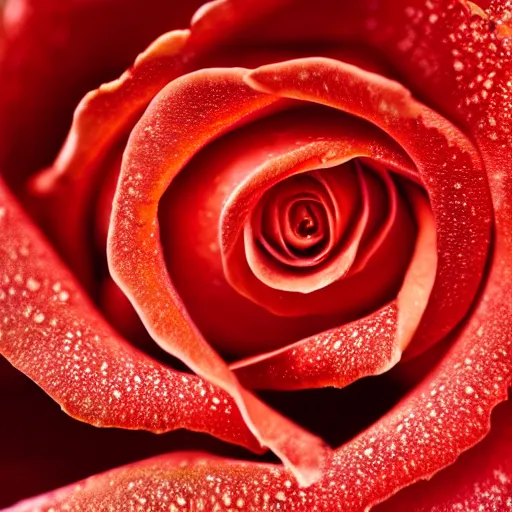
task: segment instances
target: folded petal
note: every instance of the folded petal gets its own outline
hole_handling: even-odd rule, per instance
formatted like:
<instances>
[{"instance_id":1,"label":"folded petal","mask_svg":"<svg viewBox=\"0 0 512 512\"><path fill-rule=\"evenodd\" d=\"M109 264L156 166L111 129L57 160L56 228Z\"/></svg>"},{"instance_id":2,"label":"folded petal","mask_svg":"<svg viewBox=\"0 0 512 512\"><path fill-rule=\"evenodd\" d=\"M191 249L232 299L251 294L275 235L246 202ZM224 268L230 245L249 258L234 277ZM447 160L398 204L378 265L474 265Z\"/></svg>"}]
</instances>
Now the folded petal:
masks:
<instances>
[{"instance_id":1,"label":"folded petal","mask_svg":"<svg viewBox=\"0 0 512 512\"><path fill-rule=\"evenodd\" d=\"M125 153L112 213L107 251L111 275L132 303L151 336L164 350L180 359L196 373L222 388L234 398L249 428L262 445L269 447L291 467L302 484L310 484L320 477L328 455L328 450L322 441L284 418L242 387L221 357L213 350L196 327L184 307L167 271L160 238L157 215L159 201L170 183L188 160L204 145L215 137L227 131L234 125L249 121L282 106L278 99L252 90L243 83L242 78L246 71L242 69L205 69L175 80L163 89L152 102L131 134ZM281 435L285 429L287 433L286 439Z\"/></svg>"},{"instance_id":2,"label":"folded petal","mask_svg":"<svg viewBox=\"0 0 512 512\"><path fill-rule=\"evenodd\" d=\"M41 235L2 185L0 191L0 267L2 271L0 285L0 305L2 312L2 323L0 327L0 353L41 387L71 416L94 425L163 432L183 428L210 433L220 438L258 450L259 446L246 427L233 401L227 394L198 377L175 371L141 353L116 334L93 307Z\"/></svg>"},{"instance_id":3,"label":"folded petal","mask_svg":"<svg viewBox=\"0 0 512 512\"><path fill-rule=\"evenodd\" d=\"M292 108L242 127L214 141L195 155L170 185L158 210L160 230L169 274L188 312L203 334L218 350L238 357L261 354L366 315L396 297L414 245L414 221L402 193L398 195L394 208L390 196L397 188L370 168L379 160L382 165L408 173L414 173L414 168L398 146L376 128L357 119L332 111L315 112L308 108ZM244 229L265 190L272 192L277 184L302 171L330 166L333 178L338 171L335 165L352 158L356 161L368 160L363 173L369 196L370 221L363 242L371 242L360 250L369 260L361 271L314 293L285 293L267 286L256 278L247 264L244 243ZM392 230L386 229L391 247L375 239L389 213L394 220ZM387 272L381 272L385 260Z\"/></svg>"},{"instance_id":4,"label":"folded petal","mask_svg":"<svg viewBox=\"0 0 512 512\"><path fill-rule=\"evenodd\" d=\"M416 171L406 156L383 133L352 118L317 119L309 114L309 126L299 131L288 128L291 137L284 143L252 153L249 149L220 175L219 179L231 183L230 175L240 169L248 170L246 178L238 182L231 194L227 195L221 212L220 244L224 273L231 285L240 293L275 314L284 316L339 315L338 323L344 323L380 306L393 295L390 289L398 287L408 260L414 236L414 229L401 201L396 201L395 207L401 214L390 239L403 250L395 250L392 258L386 258L388 265L387 273L381 272L378 257L373 258L379 269L374 268L369 277L367 272L347 274L353 262L357 262L359 245L369 222L367 217L383 216L383 211L378 209L378 201L372 202L382 185L370 169L374 162L413 176ZM367 159L368 165L358 173L360 207L354 215L353 228L339 248L333 248L331 256L317 274L314 268L307 274L298 274L297 269L284 270L275 265L274 274L263 280L253 269L258 256L262 258L262 253L254 255L256 243L249 239L247 225L267 189L271 192L282 180L315 170L322 177L326 171L333 174L351 172L345 167L353 158L356 163L358 158ZM269 282L274 280L279 283L285 280L292 289L283 290L281 285L270 286ZM308 288L319 281L324 285L318 290ZM268 273L272 266L271 260L265 267ZM343 200L338 196L336 200L343 204ZM348 279L339 279L346 274Z\"/></svg>"},{"instance_id":5,"label":"folded petal","mask_svg":"<svg viewBox=\"0 0 512 512\"><path fill-rule=\"evenodd\" d=\"M361 117L374 123L396 140L405 150L417 166L422 183L429 194L437 226L439 255L436 278L429 302L410 349L414 353L424 350L447 334L464 317L473 301L481 282L489 250L492 214L492 209L486 173L477 152L466 137L445 119L412 99L409 92L398 83L348 64L326 58L309 58L264 66L251 72L245 80L256 89L287 98L301 99L321 103ZM451 285L455 279L459 283L456 288Z\"/></svg>"}]
</instances>

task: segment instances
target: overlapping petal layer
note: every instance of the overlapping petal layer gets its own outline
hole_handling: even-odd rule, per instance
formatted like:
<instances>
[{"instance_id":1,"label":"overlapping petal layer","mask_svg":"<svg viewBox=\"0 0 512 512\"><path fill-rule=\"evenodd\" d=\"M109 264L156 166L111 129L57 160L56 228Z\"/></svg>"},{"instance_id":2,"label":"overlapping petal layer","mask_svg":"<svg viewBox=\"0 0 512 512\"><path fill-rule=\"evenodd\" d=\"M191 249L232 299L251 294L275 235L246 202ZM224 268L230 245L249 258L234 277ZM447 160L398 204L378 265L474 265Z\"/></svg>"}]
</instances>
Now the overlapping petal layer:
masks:
<instances>
[{"instance_id":1,"label":"overlapping petal layer","mask_svg":"<svg viewBox=\"0 0 512 512\"><path fill-rule=\"evenodd\" d=\"M222 391L197 376L177 372L157 362L135 349L113 331L89 302L73 278L2 185L0 192L0 305L2 314L0 328L0 353L53 397L67 413L76 418L94 425L163 432L180 428L202 431L258 451L259 445L247 429L232 400Z\"/></svg>"},{"instance_id":2,"label":"overlapping petal layer","mask_svg":"<svg viewBox=\"0 0 512 512\"><path fill-rule=\"evenodd\" d=\"M412 512L447 512L459 509L466 512L497 511L506 510L511 506L512 487L512 404L510 400L497 407L491 419L491 430L488 436L475 447L460 457L455 464L434 477L430 481L420 483L404 490L391 499L376 507L374 512L394 512L398 510L406 510Z\"/></svg>"},{"instance_id":3,"label":"overlapping petal layer","mask_svg":"<svg viewBox=\"0 0 512 512\"><path fill-rule=\"evenodd\" d=\"M85 237L78 237L75 244L64 243L76 230L87 232L96 190L103 177L104 163L117 158L124 147L128 133L156 93L171 80L200 66L200 60L218 47L223 39L249 25L269 11L278 7L278 3L245 2L242 10L238 1L216 2L214 10L202 9L203 16L195 15L193 30L165 31L172 27L172 12L184 27L183 12L194 12L194 2L188 2L177 10L175 5L159 0L152 0L157 6L145 5L135 2L128 8L119 6L119 0L110 0L113 11L124 10L129 21L128 26L122 33L131 43L116 45L114 49L137 51L137 39L131 37L131 26L139 18L147 19L147 15L141 15L140 9L148 9L157 21L154 27L146 27L138 36L147 43L152 37L147 38L146 29L153 37L163 34L138 56L134 65L130 67L134 55L121 63L115 75L128 68L120 78L105 84L85 95L76 110L68 136L53 165L37 177L33 184L34 190L41 196L34 205L35 213L41 221L67 263L85 286L94 291L90 248ZM50 21L41 22L42 16L36 11L36 24L42 23L39 30L49 30L54 25L59 26L59 9L52 6L48 11ZM76 23L92 30L82 19L82 13L73 0L68 0L69 5L62 8L69 11L71 27ZM28 124L23 121L23 127L34 124L40 140L44 140L45 132L32 118ZM104 19L108 27L112 20L110 15L95 12L93 7L91 14L95 19ZM42 98L48 97L45 91L38 90L34 100L39 105L43 104ZM65 74L66 68L58 58L51 55L60 73ZM94 37L83 37L79 42L94 40L105 47L102 40L95 32ZM24 14L20 19L20 25L27 31L32 30ZM61 210L67 210L68 222L58 222ZM52 98L56 74L45 73L41 76L51 77ZM11 98L5 105L19 105L21 100ZM17 83L22 79L17 79L14 89L17 94L24 91ZM87 49L94 55L102 53L89 45ZM115 21L121 30L123 24L116 16ZM31 37L18 38L23 41L33 42ZM81 94L97 85L94 81ZM91 7L85 1L82 6L86 11ZM71 30L66 21L63 25L66 31ZM13 4L22 3L26 0L12 0ZM55 93L55 100L62 101L62 97ZM78 76L73 71L65 76ZM212 27L212 19L216 19L214 31ZM73 99L74 107L80 96ZM48 162L43 161L36 164L42 166ZM28 102L25 93L23 103ZM12 132L12 122L8 129Z\"/></svg>"},{"instance_id":4,"label":"overlapping petal layer","mask_svg":"<svg viewBox=\"0 0 512 512\"><path fill-rule=\"evenodd\" d=\"M388 273L361 271L372 252L380 248L384 250L381 240L367 251L358 250L363 243L371 244L372 237L367 236L370 225L385 214L386 208L378 204L380 183L368 171L362 170L358 172L359 192L349 191L361 205L354 215L352 230L347 230L345 242L329 250L325 265L318 269L314 267L307 273L299 273L296 268L285 269L278 265L273 258L256 251L257 246L249 229L252 215L266 190L273 191L283 179L317 170L320 177L345 173L344 167L353 159L367 158L376 163L414 176L414 168L401 150L381 133L353 118L325 119L316 122L312 116L310 126L299 131L289 130L288 141L271 146L272 154L268 157L265 150L256 153L257 158L249 151L226 171L226 182L237 168L250 170L227 197L221 213L220 242L224 273L233 287L240 293L274 313L285 316L341 314L337 321L360 316L361 311L370 310L400 282L410 254L411 241L414 229L402 201L394 201L392 195L390 209L397 208L400 214L393 233L385 233L401 250L397 249L394 258L385 258L389 266ZM349 277L352 266L359 266L360 273L345 281L343 277ZM253 268L257 265L264 267L267 277L263 277ZM343 205L343 195L339 191L335 199Z\"/></svg>"},{"instance_id":5,"label":"overlapping petal layer","mask_svg":"<svg viewBox=\"0 0 512 512\"><path fill-rule=\"evenodd\" d=\"M296 426L265 405L240 385L223 360L208 344L196 327L186 311L168 275L158 229L157 215L158 203L170 182L197 150L217 135L244 121L252 119L280 106L279 101L271 96L254 92L241 81L244 70L220 70L212 69L193 73L171 83L159 93L132 132L126 150L113 208L108 245L108 255L111 274L133 304L151 336L164 350L179 358L198 374L224 389L233 396L250 429L263 445L268 446L296 471L296 475L302 483L311 483L319 478L328 456L327 449L319 439ZM281 435L284 429L288 430L286 438Z\"/></svg>"},{"instance_id":6,"label":"overlapping petal layer","mask_svg":"<svg viewBox=\"0 0 512 512\"><path fill-rule=\"evenodd\" d=\"M400 143L417 166L421 181L429 194L437 226L438 256L437 276L427 308L421 320L414 342L417 351L426 348L446 335L463 317L472 303L482 279L489 248L492 218L492 209L486 173L478 154L467 138L445 119L412 99L407 91L397 83L347 64L329 59L313 58L268 65L252 72L245 80L258 90L281 96L316 102L337 108L373 122ZM457 279L457 288L451 285ZM451 212L450 218L445 214Z\"/></svg>"},{"instance_id":7,"label":"overlapping petal layer","mask_svg":"<svg viewBox=\"0 0 512 512\"><path fill-rule=\"evenodd\" d=\"M388 172L378 174L370 170L372 162L368 162L362 173L368 199L369 218L364 226L364 237L356 259L357 273L312 294L282 292L264 284L254 275L247 262L244 228L256 212L259 199L266 191L273 192L276 184L295 174L315 169L318 176L323 176L322 166L333 166L352 158L374 158L390 168L414 174L414 169L399 147L377 129L357 119L329 112L312 112L308 109L298 108L250 124L212 143L187 164L171 185L159 210L160 228L169 274L192 318L212 345L226 353L238 355L259 354L363 316L395 297L406 269L414 241L414 229L409 210ZM332 201L340 201L339 208L347 207L345 193L349 193L354 206L365 197L358 189L341 191ZM360 223L362 206L350 211L352 223ZM381 272L382 261L386 261L387 272ZM229 323L225 321L224 311L230 311ZM339 169L330 167L329 172L336 176ZM346 175L343 168L339 168L340 176ZM335 259L328 265L336 265L339 259ZM250 298L241 297L235 290Z\"/></svg>"}]
</instances>

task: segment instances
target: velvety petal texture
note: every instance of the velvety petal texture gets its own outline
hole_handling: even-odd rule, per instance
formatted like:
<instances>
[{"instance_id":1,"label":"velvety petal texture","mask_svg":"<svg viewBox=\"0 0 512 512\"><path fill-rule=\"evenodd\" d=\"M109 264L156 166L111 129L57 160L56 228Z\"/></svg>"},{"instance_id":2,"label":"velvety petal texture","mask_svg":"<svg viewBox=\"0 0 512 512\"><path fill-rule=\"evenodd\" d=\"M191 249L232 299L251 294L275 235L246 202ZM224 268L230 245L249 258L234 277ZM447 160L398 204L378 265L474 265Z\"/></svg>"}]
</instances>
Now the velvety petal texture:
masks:
<instances>
[{"instance_id":1,"label":"velvety petal texture","mask_svg":"<svg viewBox=\"0 0 512 512\"><path fill-rule=\"evenodd\" d=\"M164 431L182 427L205 432L256 451L268 446L283 465L228 460L198 453L170 454L116 469L15 506L11 510L334 510L450 510L459 505L470 511L511 507L510 467L500 458L510 451L508 391L512 381L512 179L508 171L512 157L510 85L512 80L510 5L507 1L411 0L341 2L337 0L269 2L217 0L200 8L189 29L162 34L121 78L87 94L76 111L71 130L54 165L34 178L31 204L79 278L99 302L110 302L120 321L140 322L162 350L184 362L196 375L177 372L134 348L106 323L6 189L0 193L0 308L0 352L51 395L70 415L96 425ZM363 377L379 374L440 344L437 361L422 380L378 421L332 452L323 441L266 404L252 389L291 390L329 386L344 387ZM23 2L10 2L11 26L24 19ZM94 249L86 236L71 244L76 230L95 233ZM400 489L432 477L389 500ZM454 481L453 493L446 490L445 478ZM66 210L70 222L58 221Z\"/></svg>"},{"instance_id":2,"label":"velvety petal texture","mask_svg":"<svg viewBox=\"0 0 512 512\"><path fill-rule=\"evenodd\" d=\"M218 437L259 450L259 446L247 429L231 399L224 393L196 376L177 372L153 360L133 347L117 335L94 308L42 236L21 211L15 200L2 184L0 199L0 219L1 235L0 266L2 270L0 285L0 301L2 316L0 331L0 352L15 366L31 378L58 402L66 412L76 418L99 426L149 430L155 432L163 432L180 428L209 432Z\"/></svg>"}]
</instances>

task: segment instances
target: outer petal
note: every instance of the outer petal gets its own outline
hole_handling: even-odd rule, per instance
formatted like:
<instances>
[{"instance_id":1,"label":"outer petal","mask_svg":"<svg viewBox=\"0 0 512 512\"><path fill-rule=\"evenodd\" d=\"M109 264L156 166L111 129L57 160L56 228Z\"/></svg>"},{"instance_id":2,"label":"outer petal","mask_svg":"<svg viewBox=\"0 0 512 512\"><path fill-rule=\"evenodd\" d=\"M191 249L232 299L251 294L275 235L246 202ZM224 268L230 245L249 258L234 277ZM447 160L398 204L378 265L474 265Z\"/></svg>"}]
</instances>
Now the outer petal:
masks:
<instances>
[{"instance_id":1,"label":"outer petal","mask_svg":"<svg viewBox=\"0 0 512 512\"><path fill-rule=\"evenodd\" d=\"M146 431L115 428L98 428L77 420L63 412L58 404L25 375L10 364L8 360L0 356L0 451L0 510L22 499L68 484L109 469L149 457L178 450L204 450L243 459L251 456L241 447L224 442L212 436L183 429L159 435Z\"/></svg>"},{"instance_id":2,"label":"outer petal","mask_svg":"<svg viewBox=\"0 0 512 512\"><path fill-rule=\"evenodd\" d=\"M173 371L138 351L116 335L94 309L79 289L74 280L1 184L0 195L0 277L0 305L2 313L0 328L0 353L38 384L73 417L98 426L111 426L160 432L183 428L207 432L223 439L258 450L258 445L247 429L232 400L224 393L198 377Z\"/></svg>"},{"instance_id":3,"label":"outer petal","mask_svg":"<svg viewBox=\"0 0 512 512\"><path fill-rule=\"evenodd\" d=\"M491 172L497 168L485 157L488 167L496 219L496 240L489 278L483 291L483 298L471 316L450 353L444 359L434 374L394 411L351 443L339 451L340 478L347 486L347 502L353 505L354 510L379 501L397 489L429 475L454 460L458 454L481 439L488 430L489 416L493 406L504 398L512 376L511 351L512 335L510 323L503 323L501 319L511 317L509 290L511 286L510 259L512 244L510 229L510 219L512 204L510 193L512 189L503 174ZM306 84L290 86L299 90L306 86L314 98L315 82L328 79L318 67L318 75L311 75ZM364 497L355 495L358 476L369 485ZM271 85L273 74L269 72L266 77L267 89L276 90ZM476 216L484 212L487 208L476 199L479 206ZM436 132L430 130L423 134L423 143L427 142L426 136L434 136ZM440 246L443 251L443 231L440 226ZM432 207L436 210L436 202L443 196L435 196ZM285 78L281 72L276 78L278 82ZM485 213L480 222L490 220ZM473 176L467 184L476 184ZM408 142L415 140L410 132ZM414 152L422 145L421 139ZM454 136L453 130L446 135ZM373 111L368 109L366 116Z\"/></svg>"},{"instance_id":4,"label":"outer petal","mask_svg":"<svg viewBox=\"0 0 512 512\"><path fill-rule=\"evenodd\" d=\"M41 216L52 234L58 233L58 241L73 239L76 232L87 231L91 203L98 187L104 178L101 174L108 170L108 157L115 160L122 151L117 145L124 146L127 134L140 116L141 112L158 92L168 83L185 71L183 52L190 36L188 29L164 34L151 44L137 59L134 65L118 79L88 93L82 100L75 111L70 132L54 164L36 177L34 184L35 190L45 193L45 203L40 206ZM75 244L59 243L64 258L73 264L73 269L81 280L88 284L92 270L90 263L91 256L87 236L79 236ZM64 209L67 213L66 222L59 222L60 213ZM63 181L69 181L63 192L59 187Z\"/></svg>"},{"instance_id":5,"label":"outer petal","mask_svg":"<svg viewBox=\"0 0 512 512\"><path fill-rule=\"evenodd\" d=\"M324 481L315 488L299 491L279 467L262 464L246 464L199 453L179 453L158 457L113 470L36 498L31 499L10 508L4 512L80 511L109 510L115 512L128 509L161 511L196 510L214 510L220 512L230 510L258 511L265 510L287 511L298 510L338 510L338 505L351 512L358 509L348 508L341 496L344 484L333 480ZM465 454L451 467L428 482L419 484L372 510L380 512L445 512L460 510L467 512L504 511L510 507L512 492L512 403L508 402L498 408L494 416L492 433L482 443Z\"/></svg>"},{"instance_id":6,"label":"outer petal","mask_svg":"<svg viewBox=\"0 0 512 512\"><path fill-rule=\"evenodd\" d=\"M0 137L0 166L12 185L20 185L27 174L49 164L63 140L71 118L72 111L83 94L103 82L117 76L132 63L135 55L160 34L173 28L188 25L188 20L201 1L195 0L185 2L160 0L152 0L142 3L137 0L44 0L10 0L6 2L3 39L0 43Z\"/></svg>"}]
</instances>

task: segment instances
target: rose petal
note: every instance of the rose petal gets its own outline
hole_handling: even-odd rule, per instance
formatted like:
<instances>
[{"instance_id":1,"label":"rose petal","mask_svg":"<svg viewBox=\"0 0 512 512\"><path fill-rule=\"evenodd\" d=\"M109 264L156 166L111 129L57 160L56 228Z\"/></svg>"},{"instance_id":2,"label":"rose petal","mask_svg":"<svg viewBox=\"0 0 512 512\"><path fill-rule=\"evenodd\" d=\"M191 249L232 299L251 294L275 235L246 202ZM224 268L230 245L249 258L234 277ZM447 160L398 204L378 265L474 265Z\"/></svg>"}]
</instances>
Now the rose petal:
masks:
<instances>
[{"instance_id":1,"label":"rose petal","mask_svg":"<svg viewBox=\"0 0 512 512\"><path fill-rule=\"evenodd\" d=\"M8 0L5 6L2 24L0 66L0 138L2 142L0 149L0 167L11 185L19 189L28 174L48 164L55 155L66 134L74 107L87 91L117 76L132 63L137 53L164 31L188 24L188 19L201 1L171 2L164 0L150 0L142 5L136 0L44 0Z\"/></svg>"},{"instance_id":2,"label":"rose petal","mask_svg":"<svg viewBox=\"0 0 512 512\"><path fill-rule=\"evenodd\" d=\"M375 508L375 512L394 512L398 510L406 510L412 512L447 512L458 509L467 512L492 511L506 510L510 507L512 494L512 401L510 397L507 402L497 407L491 419L491 430L488 436L477 445L459 458L451 467L447 468L427 482L421 482L400 492L396 496Z\"/></svg>"},{"instance_id":3,"label":"rose petal","mask_svg":"<svg viewBox=\"0 0 512 512\"><path fill-rule=\"evenodd\" d=\"M189 31L174 31L165 34L152 43L148 49L138 57L134 65L118 79L90 92L84 97L75 111L73 124L66 141L52 167L36 176L34 187L40 194L45 194L43 203L39 207L51 233L58 234L58 240L76 239L76 244L60 243L59 248L65 259L73 264L73 269L86 284L90 280L91 266L87 237L74 237L77 231L86 231L91 200L103 172L109 168L109 160L117 161L120 151L116 143L136 121L142 110L161 88L183 71L182 52L189 37ZM66 222L59 222L54 217L66 210ZM97 165L100 160L104 165Z\"/></svg>"},{"instance_id":4,"label":"rose petal","mask_svg":"<svg viewBox=\"0 0 512 512\"><path fill-rule=\"evenodd\" d=\"M144 355L118 336L112 330L92 307L71 276L2 185L0 189L0 236L1 240L0 261L0 301L2 316L0 327L0 353L41 387L71 416L94 425L147 430L161 432L182 428L206 432L220 438L258 450L258 445L247 429L232 400L227 394L198 377L174 371Z\"/></svg>"},{"instance_id":5,"label":"rose petal","mask_svg":"<svg viewBox=\"0 0 512 512\"><path fill-rule=\"evenodd\" d=\"M434 281L437 258L436 247L436 228L427 200L410 185L408 190L411 203L419 225L419 231L412 260L396 300L372 314L349 324L338 327L295 343L279 350L237 362L231 366L245 385L252 388L285 389L303 389L330 386L343 387L360 378L385 372L397 363L415 332L427 304Z\"/></svg>"},{"instance_id":6,"label":"rose petal","mask_svg":"<svg viewBox=\"0 0 512 512\"><path fill-rule=\"evenodd\" d=\"M103 159L107 159L106 168L112 159L116 159L122 151L127 133L153 97L167 83L181 74L201 66L199 61L215 49L223 38L234 32L238 32L268 11L278 7L277 3L269 4L258 2L244 3L244 9L240 9L237 0L227 2L216 2L216 10L219 14L214 33L207 18L197 15L192 32L188 30L164 33L137 58L135 64L118 79L101 86L84 97L77 108L69 134L53 166L40 174L33 183L33 189L42 196L34 202L35 216L39 218L67 263L78 276L82 284L91 290L93 286L93 273L89 248L85 237L78 237L73 245L67 243L70 237L75 238L76 231L87 230L91 207L101 174L105 169ZM160 22L172 18L157 11L153 13ZM67 222L60 222L60 212L67 211ZM193 13L193 4L186 2L188 7ZM129 61L120 69L128 67ZM169 3L166 7L174 9ZM165 31L161 29L155 35Z\"/></svg>"},{"instance_id":7,"label":"rose petal","mask_svg":"<svg viewBox=\"0 0 512 512\"><path fill-rule=\"evenodd\" d=\"M489 248L492 212L486 175L478 154L465 136L447 121L411 98L410 93L397 83L351 65L325 58L310 58L268 65L251 72L245 81L256 89L288 98L302 99L328 105L359 116L376 124L400 143L415 162L424 185L429 193L437 225L439 258L436 279L428 305L412 345L413 354L423 350L443 337L463 318L474 299L482 278ZM456 225L457 237L452 236ZM451 284L457 279L457 288ZM471 217L467 218L470 207Z\"/></svg>"},{"instance_id":8,"label":"rose petal","mask_svg":"<svg viewBox=\"0 0 512 512\"><path fill-rule=\"evenodd\" d=\"M493 108L489 110L487 102L481 102L483 114L482 120L494 115L500 120L494 132L488 123L485 129L475 128L478 140L484 150L484 158L490 171L495 177L493 184L497 210L497 227L498 252L494 260L499 268L492 270L492 279L484 291L489 297L485 304L477 311L475 323L471 329L462 335L474 335L474 339L465 339L458 353L452 353L444 366L447 370L464 360L464 347L469 352L475 339L484 338L478 350L480 359L475 362L474 368L484 368L482 385L487 386L494 396L487 401L482 401L482 409L486 412L494 404L496 399L503 399L503 391L510 381L510 348L509 341L511 337L508 320L511 316L508 292L511 286L509 273L507 269L510 265L508 257L512 250L509 236L510 198L507 194L511 189L507 174L497 172L506 166L510 156L507 146L502 147L504 136L503 130L508 126L509 113L493 104ZM444 49L450 50L450 44L446 44L447 37L458 24L454 23L443 32L432 31L430 37L420 38L421 46L412 45L413 51L418 51L420 57L426 53L430 60L441 62L439 66L444 72L435 74L437 85L432 86L426 94L438 94L439 89L446 92L441 99L448 111L456 111L459 107L458 99L463 105L469 90L467 80L453 81L442 82L445 86L439 86L439 81L445 81L447 76L451 78L453 74L445 73L453 61L453 56L447 51L447 59L440 59L437 51L432 43L432 39ZM392 16L393 22L388 25L401 29L394 31L383 30L379 23L374 21L375 30L384 37L400 36L400 31L410 31L413 26L411 22L405 15L402 3L381 2L375 15L385 20ZM485 45L484 60L475 58L475 65L486 67L491 70L496 70L496 59L488 57L488 51L489 41L488 37L476 38L472 35L479 32L468 28L468 30L455 31L456 45L460 45L460 34L465 44L467 39L471 44L471 51L478 51L480 45ZM401 68L408 67L407 75L412 75L422 86L427 76L421 66L425 63L423 58L412 57L408 52L405 58L403 51L397 52L396 64ZM454 434L454 440L450 448L460 443L459 447L466 447L481 435L475 436L473 429L471 438L463 439L467 432L467 427L461 428L461 423L457 422L446 434ZM336 19L336 32L338 36L343 26L350 25L351 17L341 18L333 17L330 11L319 8L314 10L315 14L322 13ZM443 25L456 13L457 17L460 9L444 9L448 3L440 2L436 12L440 12ZM465 381L467 376L472 377L470 372L464 372L464 365L460 365L448 372L447 381L449 386L451 377ZM447 417L453 416L455 411L459 414L459 407L453 400L453 395L449 393L449 400L440 403L445 409ZM434 444L438 449L432 453L432 439L428 439L427 448L422 448L424 457L430 459L432 454L444 456L444 446ZM315 25L309 17L296 16L296 19L306 21L309 27L316 27L322 29L321 36L325 33L323 25ZM326 507L332 506L333 495L327 489L325 493L330 501L324 502ZM368 35L366 31L361 30L359 25L354 24L351 30ZM425 431L420 428L418 432L418 446L424 443L420 434ZM468 424L472 425L476 415L467 414ZM356 467L347 469L347 475L356 474ZM418 2L419 13L425 8L425 2ZM493 353L499 360L502 354L508 354L503 360L493 361ZM471 104L460 116L465 116L465 112L475 110ZM455 17L456 22L461 23L468 21L466 17L461 19ZM420 458L411 459L406 455L404 460L424 461ZM437 460L442 464L453 457L449 455L447 459ZM247 482L244 477L240 482L239 489ZM387 44L388 48L399 40L398 38ZM487 425L477 430L481 433L486 430ZM315 504L320 507L323 502L315 500ZM368 497L368 491L365 486L363 494ZM377 491L381 497L386 493L381 490ZM338 488L337 479L332 487ZM344 506L350 507L351 503L344 502ZM426 22L430 16L422 16ZM427 80L427 84L432 84L433 80ZM268 500L272 499L272 488ZM396 481L399 487L403 481ZM428 21L428 26L436 25ZM386 52L386 46L380 46ZM458 102L452 102L455 96ZM367 485L363 477L362 484ZM413 474L409 481L415 479ZM495 134L491 140L490 134ZM356 455L361 459L361 453ZM394 455L391 451L388 456ZM440 23L436 26L444 26ZM448 66L442 65L447 62Z\"/></svg>"},{"instance_id":9,"label":"rose petal","mask_svg":"<svg viewBox=\"0 0 512 512\"><path fill-rule=\"evenodd\" d=\"M289 464L302 484L310 484L320 477L329 451L320 439L296 426L268 407L241 386L222 359L208 344L196 327L186 311L168 275L161 245L157 219L158 202L169 184L187 161L206 143L235 125L254 118L282 105L275 97L256 93L242 82L242 77L246 71L241 69L224 70L212 69L200 71L174 81L159 93L132 132L126 149L113 207L107 251L111 275L133 304L149 333L162 348L187 364L194 372L221 387L234 398L250 430L262 444L272 449L285 463ZM282 433L286 428L287 435L284 439Z\"/></svg>"}]
</instances>

